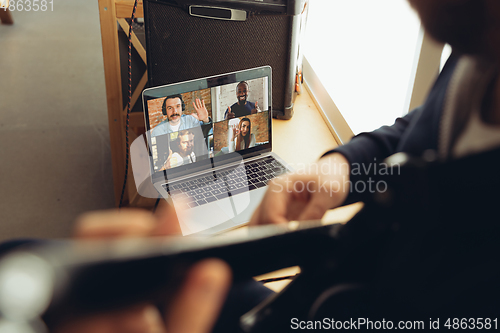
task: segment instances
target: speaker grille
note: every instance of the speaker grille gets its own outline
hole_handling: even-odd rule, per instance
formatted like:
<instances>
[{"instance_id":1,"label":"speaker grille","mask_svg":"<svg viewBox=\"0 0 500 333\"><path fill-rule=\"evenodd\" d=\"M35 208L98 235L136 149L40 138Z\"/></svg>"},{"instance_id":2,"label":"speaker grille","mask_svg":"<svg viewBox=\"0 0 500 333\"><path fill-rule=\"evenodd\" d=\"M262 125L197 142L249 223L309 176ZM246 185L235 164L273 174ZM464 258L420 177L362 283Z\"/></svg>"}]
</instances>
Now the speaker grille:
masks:
<instances>
[{"instance_id":1,"label":"speaker grille","mask_svg":"<svg viewBox=\"0 0 500 333\"><path fill-rule=\"evenodd\" d=\"M154 86L172 83L266 65L272 66L273 72L273 110L284 110L285 102L285 90L290 58L290 43L291 17L284 15L252 15L245 21L227 21L195 17L191 16L183 9L155 2L147 2L146 24L149 80L150 85Z\"/></svg>"}]
</instances>

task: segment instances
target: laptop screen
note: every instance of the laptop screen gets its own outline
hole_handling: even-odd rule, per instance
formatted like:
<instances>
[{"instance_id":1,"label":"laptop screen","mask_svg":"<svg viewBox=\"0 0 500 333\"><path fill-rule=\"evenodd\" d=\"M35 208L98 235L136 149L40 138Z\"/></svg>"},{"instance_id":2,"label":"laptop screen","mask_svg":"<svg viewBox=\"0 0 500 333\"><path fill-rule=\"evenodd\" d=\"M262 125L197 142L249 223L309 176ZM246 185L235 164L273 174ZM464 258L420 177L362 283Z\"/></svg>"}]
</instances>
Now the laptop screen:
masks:
<instances>
[{"instance_id":1,"label":"laptop screen","mask_svg":"<svg viewBox=\"0 0 500 333\"><path fill-rule=\"evenodd\" d=\"M215 163L219 164L229 162L233 159L260 153L271 150L271 68L267 66L237 72L146 89L143 93L146 127L149 147L151 174L156 178L171 178L212 167Z\"/></svg>"}]
</instances>

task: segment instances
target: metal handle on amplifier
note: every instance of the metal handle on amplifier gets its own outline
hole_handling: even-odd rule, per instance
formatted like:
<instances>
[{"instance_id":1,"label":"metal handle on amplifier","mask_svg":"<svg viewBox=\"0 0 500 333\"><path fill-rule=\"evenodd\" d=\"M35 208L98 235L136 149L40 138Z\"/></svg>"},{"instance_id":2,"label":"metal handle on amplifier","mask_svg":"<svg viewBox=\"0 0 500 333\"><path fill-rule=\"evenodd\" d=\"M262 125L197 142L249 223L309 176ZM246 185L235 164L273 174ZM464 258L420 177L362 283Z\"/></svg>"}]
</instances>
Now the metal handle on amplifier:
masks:
<instances>
[{"instance_id":1,"label":"metal handle on amplifier","mask_svg":"<svg viewBox=\"0 0 500 333\"><path fill-rule=\"evenodd\" d=\"M226 8L209 6L191 5L189 8L189 14L192 16L207 18L223 20L242 21L246 21L247 17L247 12L243 10L232 9Z\"/></svg>"}]
</instances>

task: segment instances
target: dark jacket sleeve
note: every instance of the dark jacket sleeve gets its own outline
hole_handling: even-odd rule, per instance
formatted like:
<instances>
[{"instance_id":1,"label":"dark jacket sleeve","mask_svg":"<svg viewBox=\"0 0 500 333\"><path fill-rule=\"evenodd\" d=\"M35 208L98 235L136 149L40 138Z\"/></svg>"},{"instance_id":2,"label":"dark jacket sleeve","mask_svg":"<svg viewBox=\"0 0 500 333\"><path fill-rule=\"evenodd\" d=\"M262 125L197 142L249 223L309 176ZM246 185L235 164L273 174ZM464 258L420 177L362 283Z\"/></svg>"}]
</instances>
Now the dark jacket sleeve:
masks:
<instances>
[{"instance_id":1,"label":"dark jacket sleeve","mask_svg":"<svg viewBox=\"0 0 500 333\"><path fill-rule=\"evenodd\" d=\"M412 119L420 111L418 108L401 118L397 118L395 122L392 126L383 126L374 131L361 133L351 139L351 141L344 145L331 150L324 154L323 156L336 152L340 153L345 156L350 163L372 163L375 159L380 161L396 152L396 149L401 139Z\"/></svg>"},{"instance_id":2,"label":"dark jacket sleeve","mask_svg":"<svg viewBox=\"0 0 500 333\"><path fill-rule=\"evenodd\" d=\"M356 184L360 181L365 180L362 170L373 170L375 164L381 163L387 157L397 152L396 150L401 140L413 118L418 116L420 109L418 108L401 118L397 118L395 122L392 126L383 126L374 131L361 133L354 137L346 144L338 147L327 152L323 156L334 153L340 153L347 159L351 168L350 182L351 182L350 188L355 189ZM344 205L360 201L362 193L357 193L357 190L351 190Z\"/></svg>"}]
</instances>

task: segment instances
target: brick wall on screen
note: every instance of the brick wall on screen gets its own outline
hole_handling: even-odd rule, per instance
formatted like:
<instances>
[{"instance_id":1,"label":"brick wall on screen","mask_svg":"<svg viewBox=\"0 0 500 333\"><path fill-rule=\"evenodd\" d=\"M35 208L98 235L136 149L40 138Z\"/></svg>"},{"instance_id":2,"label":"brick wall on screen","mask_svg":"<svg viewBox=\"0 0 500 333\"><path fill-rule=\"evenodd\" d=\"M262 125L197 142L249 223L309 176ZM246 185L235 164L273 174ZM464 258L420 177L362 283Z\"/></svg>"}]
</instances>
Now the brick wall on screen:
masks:
<instances>
[{"instance_id":1,"label":"brick wall on screen","mask_svg":"<svg viewBox=\"0 0 500 333\"><path fill-rule=\"evenodd\" d=\"M256 114L248 116L252 123L252 131L256 136L256 141L257 143L261 143L269 141L268 128L268 112L261 112Z\"/></svg>"},{"instance_id":2,"label":"brick wall on screen","mask_svg":"<svg viewBox=\"0 0 500 333\"><path fill-rule=\"evenodd\" d=\"M197 98L201 99L204 101L210 117L212 117L212 113L211 96L210 89L205 89L197 91L181 94L186 105L186 109L183 114L189 114L194 113L193 101ZM168 118L162 114L162 108L163 102L165 98L161 98L157 99L148 101L149 118L150 122L151 129L158 125L162 121Z\"/></svg>"},{"instance_id":3,"label":"brick wall on screen","mask_svg":"<svg viewBox=\"0 0 500 333\"><path fill-rule=\"evenodd\" d=\"M228 139L227 140L228 126L228 121L223 121L219 122L214 123L214 150L215 152L219 152L223 147L227 147Z\"/></svg>"},{"instance_id":4,"label":"brick wall on screen","mask_svg":"<svg viewBox=\"0 0 500 333\"><path fill-rule=\"evenodd\" d=\"M250 119L252 128L252 132L256 137L256 142L259 143L269 142L268 133L268 112L262 112L247 116L245 117ZM220 151L224 147L228 147L229 136L228 135L228 121L222 121L214 124L214 151L216 152Z\"/></svg>"}]
</instances>

